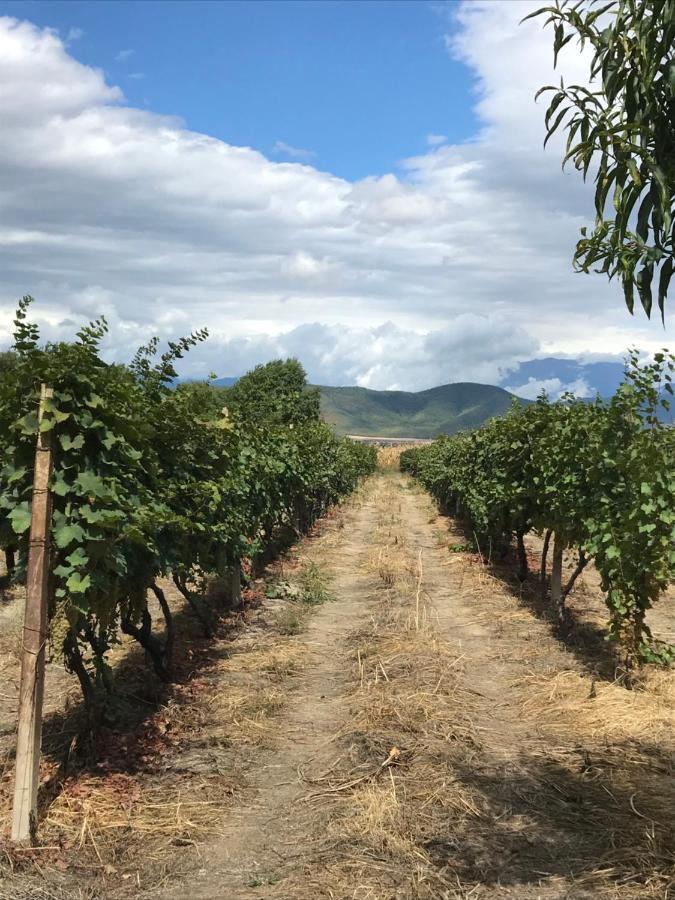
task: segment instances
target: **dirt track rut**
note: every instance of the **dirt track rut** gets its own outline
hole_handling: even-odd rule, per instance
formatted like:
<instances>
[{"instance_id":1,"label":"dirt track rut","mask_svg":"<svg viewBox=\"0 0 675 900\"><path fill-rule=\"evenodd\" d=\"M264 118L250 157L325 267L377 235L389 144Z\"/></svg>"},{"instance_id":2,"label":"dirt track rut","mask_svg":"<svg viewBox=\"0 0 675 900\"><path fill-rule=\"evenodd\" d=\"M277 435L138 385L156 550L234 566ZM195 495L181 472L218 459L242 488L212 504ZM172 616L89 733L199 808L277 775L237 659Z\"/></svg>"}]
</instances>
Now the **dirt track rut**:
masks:
<instances>
[{"instance_id":1,"label":"dirt track rut","mask_svg":"<svg viewBox=\"0 0 675 900\"><path fill-rule=\"evenodd\" d=\"M360 570L369 551L375 513L371 498L348 509L337 542L329 549L325 564L331 576L330 589L335 600L324 604L314 613L302 638L307 652L302 673L295 679L285 707L277 721L275 749L260 756L250 774L249 791L254 793L254 801L235 810L226 825L223 837L206 851L204 868L191 882L190 895L193 900L265 896L266 885L277 881L286 866L292 866L311 846L313 837L299 800L308 793L313 776L330 766L336 755L330 743L348 716L347 693L353 665L347 639L369 616L369 599L376 587L373 579Z\"/></svg>"}]
</instances>

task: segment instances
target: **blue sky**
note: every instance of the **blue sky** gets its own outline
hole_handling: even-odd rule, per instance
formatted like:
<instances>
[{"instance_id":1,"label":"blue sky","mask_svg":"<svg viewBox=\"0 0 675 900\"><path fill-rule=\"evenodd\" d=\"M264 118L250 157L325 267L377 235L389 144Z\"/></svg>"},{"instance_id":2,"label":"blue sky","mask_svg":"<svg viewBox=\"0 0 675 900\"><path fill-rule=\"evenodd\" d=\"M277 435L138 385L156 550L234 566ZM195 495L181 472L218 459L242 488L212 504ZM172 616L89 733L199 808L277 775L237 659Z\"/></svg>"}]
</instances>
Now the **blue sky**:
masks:
<instances>
[{"instance_id":1,"label":"blue sky","mask_svg":"<svg viewBox=\"0 0 675 900\"><path fill-rule=\"evenodd\" d=\"M125 360L154 335L168 341L207 325L212 337L184 359L181 375L239 375L258 362L290 355L299 356L314 383L415 390L460 380L500 384L532 397L544 385L554 394L570 388L593 393L630 345L652 352L667 343L674 324L627 314L619 286L600 276L574 274L570 260L580 228L593 220L592 190L573 169L562 173L560 140L543 147L543 107L534 103L536 89L561 75L552 71L551 35L537 22L519 23L541 0L462 0L456 3L420 2L63 2L0 2L0 269L0 348L9 345L16 298L30 292L37 300L32 310L45 339L67 339L85 321L104 314L111 326L105 349L110 359ZM569 44L560 63L566 80L584 82L589 62Z\"/></svg>"},{"instance_id":2,"label":"blue sky","mask_svg":"<svg viewBox=\"0 0 675 900\"><path fill-rule=\"evenodd\" d=\"M37 1L0 3L0 14L27 18L39 25L57 29L68 41L70 53L85 64L102 68L110 80L120 85L130 103L160 113L180 116L189 128L240 146L250 146L278 160L294 157L275 148L277 141L307 153L296 158L352 180L397 168L399 160L425 151L427 134L445 135L451 142L461 142L475 131L469 70L446 53L444 37L450 27L447 7L418 0L362 2L324 0L233 2L147 2L143 0L99 0L92 2Z\"/></svg>"}]
</instances>

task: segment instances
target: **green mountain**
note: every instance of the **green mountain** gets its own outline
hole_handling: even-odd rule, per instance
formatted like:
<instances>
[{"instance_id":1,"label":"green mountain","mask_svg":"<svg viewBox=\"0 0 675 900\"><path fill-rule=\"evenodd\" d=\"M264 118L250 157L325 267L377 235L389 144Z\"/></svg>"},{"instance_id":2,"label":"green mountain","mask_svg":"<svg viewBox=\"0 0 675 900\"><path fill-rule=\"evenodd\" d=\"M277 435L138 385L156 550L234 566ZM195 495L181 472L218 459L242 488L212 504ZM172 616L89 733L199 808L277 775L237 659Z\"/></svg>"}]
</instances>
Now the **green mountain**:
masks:
<instances>
[{"instance_id":1,"label":"green mountain","mask_svg":"<svg viewBox=\"0 0 675 900\"><path fill-rule=\"evenodd\" d=\"M460 430L478 427L488 419L507 412L514 399L523 404L527 403L502 388L474 383L454 383L415 393L400 391L379 391L356 387L321 387L321 407L324 418L342 434L388 437L433 438L442 433L452 434Z\"/></svg>"}]
</instances>

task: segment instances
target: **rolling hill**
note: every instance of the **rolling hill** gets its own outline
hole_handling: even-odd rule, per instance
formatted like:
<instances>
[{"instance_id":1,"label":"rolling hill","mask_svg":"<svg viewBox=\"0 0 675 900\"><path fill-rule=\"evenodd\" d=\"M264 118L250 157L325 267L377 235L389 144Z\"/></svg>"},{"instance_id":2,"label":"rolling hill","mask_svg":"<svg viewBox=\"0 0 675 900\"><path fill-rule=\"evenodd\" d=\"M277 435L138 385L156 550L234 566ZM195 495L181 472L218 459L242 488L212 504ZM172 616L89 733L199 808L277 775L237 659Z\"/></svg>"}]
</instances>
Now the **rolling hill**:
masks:
<instances>
[{"instance_id":1,"label":"rolling hill","mask_svg":"<svg viewBox=\"0 0 675 900\"><path fill-rule=\"evenodd\" d=\"M477 427L490 418L505 413L514 399L523 404L527 402L498 387L473 383L454 383L415 393L400 391L379 391L356 387L320 387L322 412L325 419L341 433L368 436L424 438L432 438L441 433L451 434L463 429Z\"/></svg>"},{"instance_id":2,"label":"rolling hill","mask_svg":"<svg viewBox=\"0 0 675 900\"><path fill-rule=\"evenodd\" d=\"M458 382L418 392L373 390L354 386L337 387L314 385L321 393L321 411L325 420L341 434L390 438L434 438L442 433L453 434L460 430L478 427L492 417L504 414L515 400L524 405L531 403L500 387L469 382ZM237 381L237 377L227 376L210 382L215 387L228 389Z\"/></svg>"}]
</instances>

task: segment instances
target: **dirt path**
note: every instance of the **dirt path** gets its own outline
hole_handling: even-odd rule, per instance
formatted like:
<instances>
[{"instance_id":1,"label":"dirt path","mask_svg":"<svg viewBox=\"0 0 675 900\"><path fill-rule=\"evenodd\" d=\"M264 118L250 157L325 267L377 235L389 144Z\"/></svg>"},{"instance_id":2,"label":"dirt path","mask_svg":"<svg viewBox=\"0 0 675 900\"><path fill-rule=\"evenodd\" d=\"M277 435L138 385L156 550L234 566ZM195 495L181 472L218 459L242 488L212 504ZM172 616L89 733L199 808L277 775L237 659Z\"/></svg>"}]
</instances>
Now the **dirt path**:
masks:
<instances>
[{"instance_id":1,"label":"dirt path","mask_svg":"<svg viewBox=\"0 0 675 900\"><path fill-rule=\"evenodd\" d=\"M596 681L592 665L557 641L548 623L521 604L512 586L489 574L474 554L449 552L464 540L450 521L438 517L429 498L397 473L376 477L369 498L357 513L327 566L334 570L337 601L318 612L306 637L313 654L293 699L277 721L281 741L259 770L256 801L235 815L224 840L208 859L218 872L200 896L237 897L511 897L550 900L614 897L666 896L662 868L673 848L665 838L673 785L665 778L672 742L666 735L674 721L671 695L629 693L619 686ZM406 771L391 767L391 783L372 775L390 745L412 762ZM420 591L428 626L410 628L412 602L419 618ZM362 663L359 687L353 648L375 661L373 669ZM323 787L318 807L305 804L314 783ZM434 691L434 707L425 705Z\"/></svg>"},{"instance_id":2,"label":"dirt path","mask_svg":"<svg viewBox=\"0 0 675 900\"><path fill-rule=\"evenodd\" d=\"M313 614L302 640L305 655L302 674L294 680L292 692L276 722L276 747L257 758L249 780L249 792L254 795L253 801L233 811L225 826L224 835L205 852L205 865L190 885L190 898L251 898L265 895L265 889L283 877L284 870L306 855L314 837L307 829L312 826L297 803L308 793L308 784L335 761L335 749L330 745L349 715L347 698L352 662L348 638L369 617L369 602L377 586L373 578L362 573L363 563L369 551L376 514L371 490L364 501L348 511L337 542L320 561L330 576L330 590L335 600L323 605ZM174 886L167 896L178 896Z\"/></svg>"},{"instance_id":3,"label":"dirt path","mask_svg":"<svg viewBox=\"0 0 675 900\"><path fill-rule=\"evenodd\" d=\"M190 880L191 898L287 898L324 897L387 900L391 898L521 898L529 900L666 897L669 859L668 807L675 799L667 776L673 718L671 678L639 693L597 680L592 665L557 641L549 625L521 603L513 586L491 575L473 553L460 552L463 538L450 521L438 516L428 497L398 472L375 476L361 504L349 512L339 538L321 562L332 575L335 600L317 610L302 638L306 661L274 723L274 747L251 760L249 802L232 809L222 837L207 849L199 876ZM167 896L183 896L174 884Z\"/></svg>"},{"instance_id":4,"label":"dirt path","mask_svg":"<svg viewBox=\"0 0 675 900\"><path fill-rule=\"evenodd\" d=\"M467 573L464 566L448 552L443 528L448 526L447 544L461 545L464 539L447 520L439 519L429 498L417 490L407 490L403 496L402 517L409 531L409 542L423 554L425 587L439 631L452 647L461 665L462 678L461 687L471 694L470 706L473 724L480 735L482 748L505 758L513 758L533 736L533 724L521 716L517 694L505 690L518 674L530 670L535 660L529 657L514 659L510 654L503 627L499 622L499 607L492 618L476 606L475 595L481 572ZM564 663L564 657L559 648L552 642L545 626L535 622L534 626L547 649L546 664ZM505 592L494 582L491 586L497 594L493 601Z\"/></svg>"}]
</instances>

